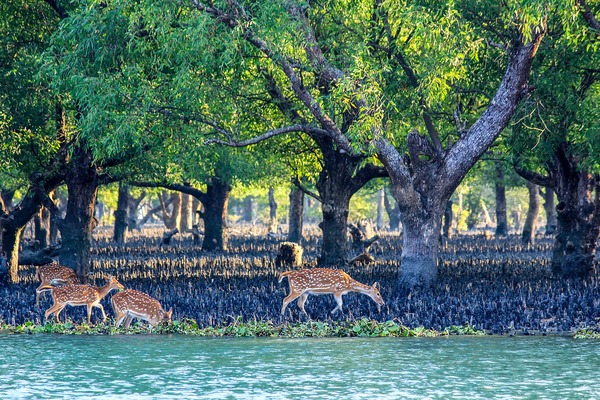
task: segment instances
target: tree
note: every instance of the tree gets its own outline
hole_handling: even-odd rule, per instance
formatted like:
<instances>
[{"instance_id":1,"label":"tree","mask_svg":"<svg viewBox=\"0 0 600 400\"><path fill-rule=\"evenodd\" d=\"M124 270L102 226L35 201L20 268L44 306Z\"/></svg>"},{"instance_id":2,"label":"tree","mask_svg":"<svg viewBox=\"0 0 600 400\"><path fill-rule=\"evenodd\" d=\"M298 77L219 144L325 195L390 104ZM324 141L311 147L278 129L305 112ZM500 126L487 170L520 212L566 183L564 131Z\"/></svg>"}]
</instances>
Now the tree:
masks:
<instances>
[{"instance_id":1,"label":"tree","mask_svg":"<svg viewBox=\"0 0 600 400\"><path fill-rule=\"evenodd\" d=\"M441 220L447 201L464 176L509 122L519 102L530 90L527 81L533 58L544 34L544 19L539 16L523 24L524 28L504 32L508 57L507 67L491 102L472 125L454 142L444 147L433 121L427 97L418 90L423 83L405 56L406 42L411 40L413 28L401 24L427 11L427 18L435 24L459 25L468 22L458 17L445 20L448 9L436 10L415 7L387 7L387 3L359 3L362 8L340 7L330 3L302 4L288 2L280 6L270 3L263 9L230 1L226 4L192 1L192 5L220 25L230 29L233 42L244 41L255 48L265 65L277 72L279 79L286 83L295 105L308 119L304 122L264 134L255 140L293 131L302 131L332 143L332 149L337 153L361 157L368 151L374 152L391 177L393 194L399 204L404 229L400 285L410 287L433 284L437 276L437 254ZM376 65L379 71L402 69L415 92L420 114L427 129L427 136L412 130L405 139L408 156L404 156L397 145L401 139L395 135L393 115L381 96L385 93L372 90L386 84L387 95L398 98L398 76L378 76L368 63L385 62L384 66ZM280 13L276 20L289 25L291 30L278 25L276 30L262 19L267 11ZM439 46L442 40L450 44L447 36L428 43L425 35L420 37L419 48ZM336 106L343 110L352 110L351 127L344 127L344 113L335 114ZM439 85L450 74L432 74L429 78ZM332 88L326 97L316 88L320 85ZM497 25L508 14L495 16ZM500 11L510 14L517 11L508 7ZM294 31L294 39L281 32ZM284 40L291 40L291 47L284 46ZM350 44L347 48L340 47L339 42ZM353 47L360 42L369 46ZM460 11L451 8L454 17ZM457 47L459 36L451 46ZM278 36L268 36L275 30ZM426 26L424 18L418 22ZM450 57L459 57L456 51ZM473 45L474 37L467 44Z\"/></svg>"},{"instance_id":2,"label":"tree","mask_svg":"<svg viewBox=\"0 0 600 400\"><path fill-rule=\"evenodd\" d=\"M557 228L552 260L552 269L557 276L564 278L585 278L592 272L597 240L600 234L600 187L598 155L598 106L600 99L600 89L598 85L600 54L598 42L599 35L596 24L597 4L593 8L584 1L579 0L579 14L572 24L559 22L548 39L548 46L536 70L534 83L538 89L523 109L521 121L514 129L513 146L517 168L520 175L534 183L555 191L557 196Z\"/></svg>"},{"instance_id":3,"label":"tree","mask_svg":"<svg viewBox=\"0 0 600 400\"><path fill-rule=\"evenodd\" d=\"M48 195L60 185L64 177L60 161L65 153L63 110L60 102L37 77L42 53L49 44L50 37L61 17L43 1L29 2L11 0L0 3L0 12L5 17L0 25L0 136L0 173L2 194L14 194L18 188L23 194L19 204L10 208L10 200L0 206L0 212L4 217L2 224L1 241L2 253L6 255L8 267L7 281L14 283L18 281L18 251L21 234L25 226L42 208L48 201Z\"/></svg>"}]
</instances>

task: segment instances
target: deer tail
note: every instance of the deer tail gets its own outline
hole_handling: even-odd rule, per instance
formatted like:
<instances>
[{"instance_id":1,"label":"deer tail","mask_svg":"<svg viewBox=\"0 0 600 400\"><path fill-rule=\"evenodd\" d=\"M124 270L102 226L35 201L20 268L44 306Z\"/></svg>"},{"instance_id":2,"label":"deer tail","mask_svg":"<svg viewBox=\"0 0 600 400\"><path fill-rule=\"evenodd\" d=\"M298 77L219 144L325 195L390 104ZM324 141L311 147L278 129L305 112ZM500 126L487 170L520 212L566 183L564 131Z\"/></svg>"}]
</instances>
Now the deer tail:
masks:
<instances>
[{"instance_id":1,"label":"deer tail","mask_svg":"<svg viewBox=\"0 0 600 400\"><path fill-rule=\"evenodd\" d=\"M279 283L282 282L283 279L294 272L295 271L288 271L281 273L278 280Z\"/></svg>"}]
</instances>

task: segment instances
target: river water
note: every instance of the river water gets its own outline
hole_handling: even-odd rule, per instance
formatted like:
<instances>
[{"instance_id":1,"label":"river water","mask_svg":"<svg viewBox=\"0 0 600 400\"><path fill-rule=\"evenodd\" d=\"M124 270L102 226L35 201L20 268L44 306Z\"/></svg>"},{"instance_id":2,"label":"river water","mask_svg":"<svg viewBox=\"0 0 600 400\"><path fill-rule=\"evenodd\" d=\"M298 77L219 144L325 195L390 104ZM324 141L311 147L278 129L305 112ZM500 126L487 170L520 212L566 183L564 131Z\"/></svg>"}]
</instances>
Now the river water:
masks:
<instances>
[{"instance_id":1,"label":"river water","mask_svg":"<svg viewBox=\"0 0 600 400\"><path fill-rule=\"evenodd\" d=\"M0 398L63 399L299 399L496 399L600 399L600 341L578 340L565 337L477 337L366 339L352 338L294 339L262 338L205 338L175 335L76 336L39 334L35 335L0 335Z\"/></svg>"}]
</instances>

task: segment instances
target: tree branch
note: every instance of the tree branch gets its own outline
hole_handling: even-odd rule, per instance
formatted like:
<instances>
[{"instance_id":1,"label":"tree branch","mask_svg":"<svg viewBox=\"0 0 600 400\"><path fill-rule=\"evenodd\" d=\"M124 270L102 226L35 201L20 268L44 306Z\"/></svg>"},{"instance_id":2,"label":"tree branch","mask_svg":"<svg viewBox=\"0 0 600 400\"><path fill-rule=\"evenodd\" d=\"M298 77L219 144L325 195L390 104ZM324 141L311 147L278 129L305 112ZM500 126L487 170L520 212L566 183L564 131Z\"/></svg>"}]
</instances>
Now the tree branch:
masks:
<instances>
[{"instance_id":1,"label":"tree branch","mask_svg":"<svg viewBox=\"0 0 600 400\"><path fill-rule=\"evenodd\" d=\"M317 194L311 191L302 184L297 177L293 177L292 179L292 183L305 194L310 196L317 200L317 201L322 202L321 197Z\"/></svg>"},{"instance_id":2,"label":"tree branch","mask_svg":"<svg viewBox=\"0 0 600 400\"><path fill-rule=\"evenodd\" d=\"M252 138L247 140L241 141L228 140L228 141L215 138L211 138L206 140L203 144L216 144L225 145L231 147L243 147L255 144L270 138L273 137L289 133L300 132L307 132L308 130L306 126L299 124L291 126L275 129L270 130L263 134L257 137Z\"/></svg>"},{"instance_id":3,"label":"tree branch","mask_svg":"<svg viewBox=\"0 0 600 400\"><path fill-rule=\"evenodd\" d=\"M593 13L585 0L577 0L577 2L581 8L581 12L584 19L588 24L592 28L596 31L596 36L600 36L600 24Z\"/></svg>"},{"instance_id":4,"label":"tree branch","mask_svg":"<svg viewBox=\"0 0 600 400\"><path fill-rule=\"evenodd\" d=\"M228 14L214 7L211 2L205 4L199 0L191 0L192 5L199 11L206 13L217 21L224 24L231 29L239 28L243 31L242 37L245 40L266 56L277 65L278 65L287 77L295 94L308 109L324 131L328 131L330 137L335 140L336 144L342 149L350 154L354 153L349 141L342 133L333 120L325 113L309 91L304 85L300 76L297 75L289 61L279 54L274 51L271 47L250 28L250 24L241 24L236 17L236 15ZM229 4L239 8L236 2L230 0Z\"/></svg>"},{"instance_id":5,"label":"tree branch","mask_svg":"<svg viewBox=\"0 0 600 400\"><path fill-rule=\"evenodd\" d=\"M516 173L520 176L526 180L535 184L541 186L554 189L554 184L553 179L549 176L542 175L526 169L522 168L516 164L513 164L513 168Z\"/></svg>"},{"instance_id":6,"label":"tree branch","mask_svg":"<svg viewBox=\"0 0 600 400\"><path fill-rule=\"evenodd\" d=\"M143 187L158 188L158 187L167 189L169 190L178 191L182 193L189 194L198 199L199 201L204 203L206 200L206 193L198 189L192 187L186 184L181 184L161 182L153 182L135 181L130 183L132 186Z\"/></svg>"},{"instance_id":7,"label":"tree branch","mask_svg":"<svg viewBox=\"0 0 600 400\"><path fill-rule=\"evenodd\" d=\"M480 117L460 139L448 150L442 170L442 182L449 182L443 189L444 195L453 192L456 186L507 125L512 117L521 98L529 92L528 79L533 59L545 33L545 19L540 26L533 29L531 42L525 44L520 40L513 40L509 56L508 64L503 78L497 91L489 106Z\"/></svg>"}]
</instances>

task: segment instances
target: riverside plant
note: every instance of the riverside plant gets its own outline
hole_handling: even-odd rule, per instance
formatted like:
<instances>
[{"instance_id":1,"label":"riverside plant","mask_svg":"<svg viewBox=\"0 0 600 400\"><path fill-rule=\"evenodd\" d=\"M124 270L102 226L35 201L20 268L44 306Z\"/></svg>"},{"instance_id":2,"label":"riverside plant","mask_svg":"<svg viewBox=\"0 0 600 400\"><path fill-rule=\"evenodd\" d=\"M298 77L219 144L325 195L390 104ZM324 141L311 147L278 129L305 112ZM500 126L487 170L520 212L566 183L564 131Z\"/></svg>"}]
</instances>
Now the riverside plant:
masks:
<instances>
[{"instance_id":1,"label":"riverside plant","mask_svg":"<svg viewBox=\"0 0 600 400\"><path fill-rule=\"evenodd\" d=\"M419 327L412 329L406 327L394 321L379 322L371 320L365 318L349 322L333 322L311 321L276 325L270 321L253 320L244 322L238 317L228 324L206 327L200 327L194 319L184 319L180 321L174 321L168 325L161 325L151 329L147 324L135 323L127 330L121 327L115 327L112 321L95 325L91 325L86 323L78 324L68 321L63 323L55 323L47 322L41 325L28 321L23 324L14 326L5 324L0 325L0 332L11 334L38 334L95 335L176 334L209 337L269 337L292 338L325 337L434 337L454 335L485 335L485 332L476 330L469 326L459 327L452 327L439 331Z\"/></svg>"}]
</instances>

